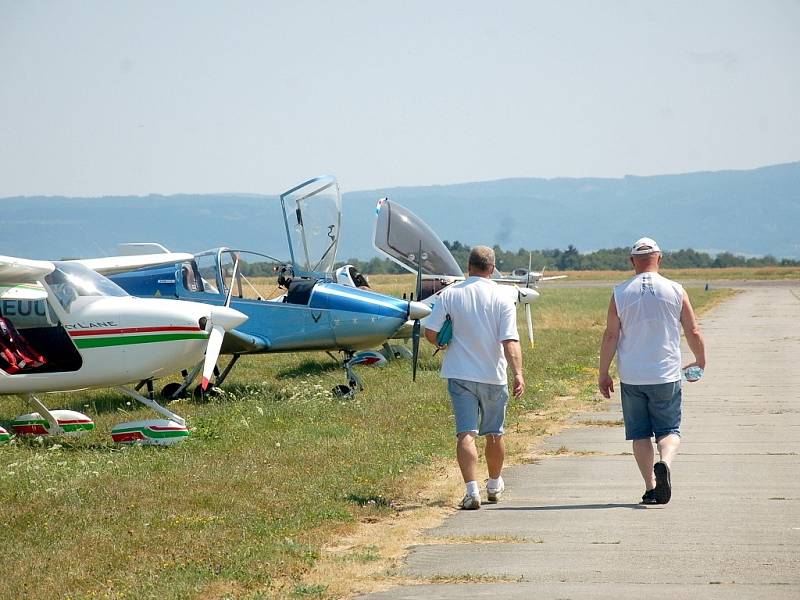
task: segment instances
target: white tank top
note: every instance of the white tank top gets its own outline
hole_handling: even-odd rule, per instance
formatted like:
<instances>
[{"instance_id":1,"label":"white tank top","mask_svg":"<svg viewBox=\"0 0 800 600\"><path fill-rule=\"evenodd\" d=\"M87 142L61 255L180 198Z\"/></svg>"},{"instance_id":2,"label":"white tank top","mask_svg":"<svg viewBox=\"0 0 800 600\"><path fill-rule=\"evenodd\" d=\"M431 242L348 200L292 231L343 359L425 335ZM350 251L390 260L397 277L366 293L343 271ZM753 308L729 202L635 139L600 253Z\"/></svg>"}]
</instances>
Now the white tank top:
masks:
<instances>
[{"instance_id":1,"label":"white tank top","mask_svg":"<svg viewBox=\"0 0 800 600\"><path fill-rule=\"evenodd\" d=\"M666 278L655 272L646 272L637 275L614 288L614 298L621 325L621 333L617 348L617 362L620 379L624 384L645 385L675 382L681 380L680 319L683 301L683 289L681 285Z\"/></svg>"}]
</instances>

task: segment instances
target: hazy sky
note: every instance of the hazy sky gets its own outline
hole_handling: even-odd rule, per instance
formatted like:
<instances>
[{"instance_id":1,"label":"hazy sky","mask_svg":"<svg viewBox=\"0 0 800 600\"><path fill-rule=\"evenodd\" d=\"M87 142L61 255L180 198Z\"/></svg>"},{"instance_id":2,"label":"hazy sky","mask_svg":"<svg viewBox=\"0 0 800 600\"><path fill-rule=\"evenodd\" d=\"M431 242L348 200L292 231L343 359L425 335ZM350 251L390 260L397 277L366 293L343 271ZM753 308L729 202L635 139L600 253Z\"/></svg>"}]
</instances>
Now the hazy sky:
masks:
<instances>
[{"instance_id":1,"label":"hazy sky","mask_svg":"<svg viewBox=\"0 0 800 600\"><path fill-rule=\"evenodd\" d=\"M40 1L0 0L0 196L44 194L75 195L230 192L277 193L319 172L337 175L344 191L402 185L437 184L515 177L609 177L742 168L800 160L800 1L569 2L313 1L256 2Z\"/></svg>"}]
</instances>

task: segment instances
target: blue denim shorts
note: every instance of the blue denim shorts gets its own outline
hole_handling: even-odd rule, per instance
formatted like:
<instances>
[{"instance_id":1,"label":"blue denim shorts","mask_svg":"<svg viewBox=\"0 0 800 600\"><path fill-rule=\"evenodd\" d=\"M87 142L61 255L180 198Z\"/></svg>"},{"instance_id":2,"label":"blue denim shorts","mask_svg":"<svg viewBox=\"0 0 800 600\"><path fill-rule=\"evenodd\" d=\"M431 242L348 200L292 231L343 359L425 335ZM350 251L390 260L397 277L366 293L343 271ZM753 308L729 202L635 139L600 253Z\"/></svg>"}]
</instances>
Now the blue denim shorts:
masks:
<instances>
[{"instance_id":1,"label":"blue denim shorts","mask_svg":"<svg viewBox=\"0 0 800 600\"><path fill-rule=\"evenodd\" d=\"M648 439L655 436L656 440L670 434L680 435L681 413L681 381L649 385L638 385L621 383L621 397L626 436L626 440Z\"/></svg>"},{"instance_id":2,"label":"blue denim shorts","mask_svg":"<svg viewBox=\"0 0 800 600\"><path fill-rule=\"evenodd\" d=\"M504 431L504 420L509 397L507 384L499 385L469 381L458 379L448 379L448 391L451 397L452 406L455 417L456 433L474 432L480 435L502 435Z\"/></svg>"}]
</instances>

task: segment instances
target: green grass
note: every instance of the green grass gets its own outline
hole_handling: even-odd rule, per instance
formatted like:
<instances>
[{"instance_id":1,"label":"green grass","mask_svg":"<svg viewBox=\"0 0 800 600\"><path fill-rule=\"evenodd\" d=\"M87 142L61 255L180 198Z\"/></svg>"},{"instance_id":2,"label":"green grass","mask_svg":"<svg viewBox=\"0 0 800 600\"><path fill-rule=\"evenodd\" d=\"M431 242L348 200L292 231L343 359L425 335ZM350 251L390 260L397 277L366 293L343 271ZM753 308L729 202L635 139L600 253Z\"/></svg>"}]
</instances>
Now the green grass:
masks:
<instances>
[{"instance_id":1,"label":"green grass","mask_svg":"<svg viewBox=\"0 0 800 600\"><path fill-rule=\"evenodd\" d=\"M412 384L409 361L394 361L382 369L360 369L367 389L352 400L335 399L327 390L344 380L343 372L325 353L244 357L226 384L227 394L203 404L185 400L169 405L188 420L193 432L188 440L172 448L118 447L111 442L109 429L119 422L156 416L112 391L97 391L44 397L49 407L82 410L94 418L98 428L79 440L20 440L0 446L0 529L4 537L3 559L0 563L0 598L223 598L325 598L325 586L302 586L300 579L319 557L320 549L360 519L384 516L416 492L415 467L452 453L452 426L448 399L437 369L441 360L424 345L416 384ZM536 350L523 349L528 393L509 410L511 428L527 411L549 408L565 394L593 395L598 347L610 291L603 288L567 289L546 289L535 306ZM0 408L6 427L14 415L32 410L20 398L1 397ZM696 307L718 298L723 292L690 291ZM375 558L369 552L354 558L367 563Z\"/></svg>"}]
</instances>

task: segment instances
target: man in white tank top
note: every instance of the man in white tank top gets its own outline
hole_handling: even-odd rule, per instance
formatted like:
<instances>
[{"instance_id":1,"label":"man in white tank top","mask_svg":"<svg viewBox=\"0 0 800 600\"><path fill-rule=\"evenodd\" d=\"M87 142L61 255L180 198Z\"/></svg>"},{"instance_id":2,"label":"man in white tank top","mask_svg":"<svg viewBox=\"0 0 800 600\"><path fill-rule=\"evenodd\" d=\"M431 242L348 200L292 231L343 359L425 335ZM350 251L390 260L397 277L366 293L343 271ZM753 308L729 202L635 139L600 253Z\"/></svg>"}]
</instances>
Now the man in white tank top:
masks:
<instances>
[{"instance_id":1,"label":"man in white tank top","mask_svg":"<svg viewBox=\"0 0 800 600\"><path fill-rule=\"evenodd\" d=\"M681 325L695 360L683 368L694 366L705 368L705 346L689 297L681 285L658 274L662 257L659 246L652 238L641 238L631 248L631 259L636 275L615 288L608 308L607 323L600 349L598 386L603 396L609 398L615 387L608 371L615 354L621 383L621 398L627 439L632 441L634 457L647 487L641 501L645 504L666 504L671 498L671 465L680 443L681 403L681 360L680 339ZM655 437L660 460L655 463L651 437Z\"/></svg>"}]
</instances>

